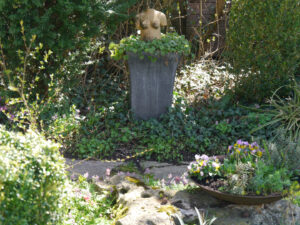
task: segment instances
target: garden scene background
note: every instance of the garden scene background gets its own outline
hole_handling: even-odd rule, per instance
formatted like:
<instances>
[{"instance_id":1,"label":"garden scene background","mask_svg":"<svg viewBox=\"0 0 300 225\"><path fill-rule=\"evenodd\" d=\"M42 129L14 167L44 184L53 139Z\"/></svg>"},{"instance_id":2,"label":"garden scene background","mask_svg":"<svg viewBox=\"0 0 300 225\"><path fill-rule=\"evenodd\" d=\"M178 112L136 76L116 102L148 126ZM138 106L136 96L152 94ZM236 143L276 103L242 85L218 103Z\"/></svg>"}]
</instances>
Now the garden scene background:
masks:
<instances>
[{"instance_id":1,"label":"garden scene background","mask_svg":"<svg viewBox=\"0 0 300 225\"><path fill-rule=\"evenodd\" d=\"M271 155L259 169L278 168L282 175L271 181L264 177L255 185L263 191L269 189L268 182L285 185L286 178L299 177L300 141L300 2L293 0L234 0L230 1L194 0L157 1L153 0L89 0L35 0L17 1L1 0L0 5L0 188L0 224L114 224L129 211L117 201L116 190L100 189L96 184L101 177L111 177L115 171L106 170L106 174L99 174L91 179L88 174L74 178L64 170L69 168L64 158L80 160L118 161L123 166L124 173L139 173L147 186L159 186L165 189L196 189L183 177L175 181L171 176L167 185L156 179L138 162L153 161L178 165L195 160L195 155L225 155L236 143L256 143ZM149 6L166 13L168 25L162 32L182 34L191 47L189 53L181 57L175 80L172 106L160 118L143 121L134 119L130 110L129 75L126 59L114 57L114 48L124 38L137 34L135 27L135 16ZM299 184L296 179L289 181L288 200L300 207ZM157 47L163 51L177 47L166 45ZM132 48L153 51L139 44Z\"/></svg>"}]
</instances>

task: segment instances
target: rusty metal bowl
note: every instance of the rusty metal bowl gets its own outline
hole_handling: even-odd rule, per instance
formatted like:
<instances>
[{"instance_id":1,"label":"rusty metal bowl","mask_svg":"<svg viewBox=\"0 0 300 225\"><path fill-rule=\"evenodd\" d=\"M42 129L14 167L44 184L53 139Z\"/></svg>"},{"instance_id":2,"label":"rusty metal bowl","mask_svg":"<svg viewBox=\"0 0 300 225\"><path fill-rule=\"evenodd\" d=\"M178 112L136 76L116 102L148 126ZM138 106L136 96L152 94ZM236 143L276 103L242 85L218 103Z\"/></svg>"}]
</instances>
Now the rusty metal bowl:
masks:
<instances>
[{"instance_id":1,"label":"rusty metal bowl","mask_svg":"<svg viewBox=\"0 0 300 225\"><path fill-rule=\"evenodd\" d=\"M280 200L284 195L280 193L276 193L264 196L246 195L240 195L227 193L219 191L204 185L199 184L195 179L193 179L200 189L206 193L218 199L229 202L237 204L246 205L258 205L271 203Z\"/></svg>"}]
</instances>

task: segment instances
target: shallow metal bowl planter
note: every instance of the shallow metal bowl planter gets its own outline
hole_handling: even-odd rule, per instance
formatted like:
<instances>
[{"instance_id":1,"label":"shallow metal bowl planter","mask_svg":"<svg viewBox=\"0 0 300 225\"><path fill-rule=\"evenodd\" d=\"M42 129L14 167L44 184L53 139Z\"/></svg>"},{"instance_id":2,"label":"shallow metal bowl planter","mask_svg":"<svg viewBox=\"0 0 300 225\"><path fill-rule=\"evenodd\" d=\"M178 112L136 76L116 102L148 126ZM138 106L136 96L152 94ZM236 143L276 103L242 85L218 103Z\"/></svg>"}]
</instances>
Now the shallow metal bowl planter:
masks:
<instances>
[{"instance_id":1,"label":"shallow metal bowl planter","mask_svg":"<svg viewBox=\"0 0 300 225\"><path fill-rule=\"evenodd\" d=\"M201 190L214 197L221 200L237 204L244 205L258 205L271 203L279 200L283 197L284 197L282 194L276 193L264 196L246 195L240 195L221 192L212 188L208 186L199 184L196 179L192 178L198 186L199 186Z\"/></svg>"},{"instance_id":2,"label":"shallow metal bowl planter","mask_svg":"<svg viewBox=\"0 0 300 225\"><path fill-rule=\"evenodd\" d=\"M157 118L168 110L172 103L173 91L176 72L180 56L176 53L170 53L164 56L160 55L152 55L147 53L143 53L143 58L140 57L140 54L131 52L127 52L130 77L130 92L131 108L134 118L138 119L147 120L151 118ZM150 60L154 58L157 60Z\"/></svg>"}]
</instances>

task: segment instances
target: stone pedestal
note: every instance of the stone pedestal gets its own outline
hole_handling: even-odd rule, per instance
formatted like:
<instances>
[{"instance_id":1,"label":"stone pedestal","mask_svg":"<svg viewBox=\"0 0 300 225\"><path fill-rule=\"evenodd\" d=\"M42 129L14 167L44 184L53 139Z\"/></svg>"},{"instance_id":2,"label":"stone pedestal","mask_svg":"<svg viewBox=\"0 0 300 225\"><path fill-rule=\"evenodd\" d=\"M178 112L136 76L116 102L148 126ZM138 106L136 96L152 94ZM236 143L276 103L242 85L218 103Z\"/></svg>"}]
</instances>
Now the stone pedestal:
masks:
<instances>
[{"instance_id":1,"label":"stone pedestal","mask_svg":"<svg viewBox=\"0 0 300 225\"><path fill-rule=\"evenodd\" d=\"M144 58L140 59L139 55L131 52L127 52L130 75L130 86L131 109L135 118L146 120L152 118L158 118L161 114L165 113L172 103L174 83L177 67L179 60L179 55L175 53L171 53L165 56L157 55L159 56L153 56L158 60L154 61L149 59L150 54L144 53Z\"/></svg>"}]
</instances>

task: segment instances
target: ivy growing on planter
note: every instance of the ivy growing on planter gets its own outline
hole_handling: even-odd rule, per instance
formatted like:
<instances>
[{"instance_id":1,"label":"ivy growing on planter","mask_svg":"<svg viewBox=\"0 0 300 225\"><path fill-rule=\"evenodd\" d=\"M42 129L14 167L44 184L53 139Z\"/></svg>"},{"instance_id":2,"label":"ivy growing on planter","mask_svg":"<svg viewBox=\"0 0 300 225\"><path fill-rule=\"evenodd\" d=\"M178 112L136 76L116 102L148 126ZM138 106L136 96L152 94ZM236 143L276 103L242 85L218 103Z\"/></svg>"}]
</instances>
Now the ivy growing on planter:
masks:
<instances>
[{"instance_id":1,"label":"ivy growing on planter","mask_svg":"<svg viewBox=\"0 0 300 225\"><path fill-rule=\"evenodd\" d=\"M175 33L162 34L161 39L155 39L151 41L146 42L146 41L141 40L139 36L132 35L128 37L122 39L119 44L114 43L110 43L109 49L111 50L111 57L116 60L129 59L125 52L130 52L137 53L142 60L144 56L143 52L144 53L148 53L152 55L158 55L156 54L166 55L169 53L176 53L186 55L190 54L190 46L188 42L183 35L179 35ZM155 57L149 56L150 59L155 61Z\"/></svg>"}]
</instances>

